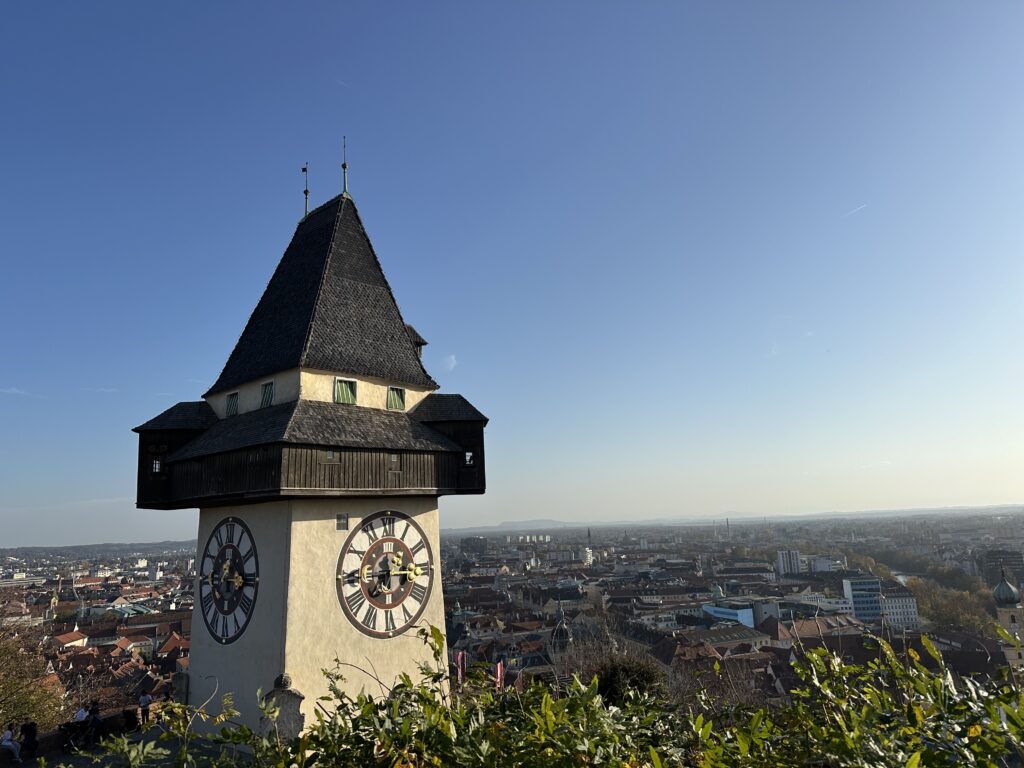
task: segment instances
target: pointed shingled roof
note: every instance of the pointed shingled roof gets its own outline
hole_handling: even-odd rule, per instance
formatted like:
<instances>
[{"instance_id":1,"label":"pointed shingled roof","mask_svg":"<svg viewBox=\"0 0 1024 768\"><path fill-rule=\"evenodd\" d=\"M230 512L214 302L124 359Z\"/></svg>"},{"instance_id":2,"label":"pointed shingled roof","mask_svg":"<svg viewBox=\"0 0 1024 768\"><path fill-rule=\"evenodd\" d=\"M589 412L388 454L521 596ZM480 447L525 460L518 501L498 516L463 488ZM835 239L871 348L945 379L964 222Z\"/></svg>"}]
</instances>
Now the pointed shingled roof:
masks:
<instances>
[{"instance_id":1,"label":"pointed shingled roof","mask_svg":"<svg viewBox=\"0 0 1024 768\"><path fill-rule=\"evenodd\" d=\"M300 224L214 386L207 392L206 396L285 370L299 367L374 377L402 384L432 390L438 387L422 365L382 269L351 198L340 195L311 212Z\"/></svg>"}]
</instances>

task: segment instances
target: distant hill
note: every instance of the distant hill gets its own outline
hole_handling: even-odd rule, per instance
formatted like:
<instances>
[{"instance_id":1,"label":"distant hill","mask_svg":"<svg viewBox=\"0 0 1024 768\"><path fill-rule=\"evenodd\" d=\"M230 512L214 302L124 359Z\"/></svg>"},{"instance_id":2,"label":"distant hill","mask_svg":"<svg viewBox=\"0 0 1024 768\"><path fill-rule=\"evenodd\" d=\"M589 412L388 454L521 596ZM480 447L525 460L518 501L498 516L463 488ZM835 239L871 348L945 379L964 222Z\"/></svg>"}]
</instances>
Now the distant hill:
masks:
<instances>
[{"instance_id":1,"label":"distant hill","mask_svg":"<svg viewBox=\"0 0 1024 768\"><path fill-rule=\"evenodd\" d=\"M54 547L38 546L7 548L0 548L0 558L12 556L22 559L91 559L107 557L121 558L136 555L143 556L156 555L180 551L184 553L196 551L196 540L136 543L108 543L75 545Z\"/></svg>"},{"instance_id":2,"label":"distant hill","mask_svg":"<svg viewBox=\"0 0 1024 768\"><path fill-rule=\"evenodd\" d=\"M956 514L1024 514L1024 505L1018 504L988 506L894 509L797 513L778 513L766 516L752 513L730 511L714 516L671 517L650 519L570 521L547 519L538 519L515 521L505 521L490 525L442 528L444 534L525 531L534 532L570 528L618 528L672 526L693 526L710 525L716 522L720 524L727 518L735 524L761 523L766 517L773 522L788 522L831 518L932 516Z\"/></svg>"}]
</instances>

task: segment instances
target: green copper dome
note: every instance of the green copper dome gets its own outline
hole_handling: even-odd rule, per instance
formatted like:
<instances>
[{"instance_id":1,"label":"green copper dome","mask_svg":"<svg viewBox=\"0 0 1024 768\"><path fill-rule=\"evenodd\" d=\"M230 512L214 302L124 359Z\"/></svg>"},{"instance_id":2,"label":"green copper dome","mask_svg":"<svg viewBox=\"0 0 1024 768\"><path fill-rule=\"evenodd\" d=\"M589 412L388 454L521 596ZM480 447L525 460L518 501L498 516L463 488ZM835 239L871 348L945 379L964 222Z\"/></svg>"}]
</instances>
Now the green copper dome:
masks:
<instances>
[{"instance_id":1,"label":"green copper dome","mask_svg":"<svg viewBox=\"0 0 1024 768\"><path fill-rule=\"evenodd\" d=\"M993 597L997 607L1007 607L1017 605L1020 601L1020 594L1018 590L1006 580L1004 572L1002 579L993 590Z\"/></svg>"}]
</instances>

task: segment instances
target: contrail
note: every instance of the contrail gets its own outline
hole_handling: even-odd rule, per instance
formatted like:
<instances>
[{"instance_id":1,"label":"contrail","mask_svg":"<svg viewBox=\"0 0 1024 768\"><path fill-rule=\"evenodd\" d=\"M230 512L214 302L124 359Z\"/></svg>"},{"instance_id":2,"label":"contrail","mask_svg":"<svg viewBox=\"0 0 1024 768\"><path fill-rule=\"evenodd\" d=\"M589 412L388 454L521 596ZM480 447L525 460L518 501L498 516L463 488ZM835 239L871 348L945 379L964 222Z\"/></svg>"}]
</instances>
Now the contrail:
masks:
<instances>
[{"instance_id":1,"label":"contrail","mask_svg":"<svg viewBox=\"0 0 1024 768\"><path fill-rule=\"evenodd\" d=\"M849 211L843 215L844 218L853 215L866 208L868 204L862 204Z\"/></svg>"}]
</instances>

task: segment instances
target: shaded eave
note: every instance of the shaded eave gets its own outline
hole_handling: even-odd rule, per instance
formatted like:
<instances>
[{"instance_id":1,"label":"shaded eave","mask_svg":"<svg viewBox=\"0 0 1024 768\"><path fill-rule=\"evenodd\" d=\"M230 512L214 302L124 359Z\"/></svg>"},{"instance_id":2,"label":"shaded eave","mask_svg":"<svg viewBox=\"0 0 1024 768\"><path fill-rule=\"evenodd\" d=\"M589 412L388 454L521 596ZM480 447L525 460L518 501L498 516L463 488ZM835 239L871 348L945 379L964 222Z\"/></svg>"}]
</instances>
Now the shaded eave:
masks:
<instances>
[{"instance_id":1,"label":"shaded eave","mask_svg":"<svg viewBox=\"0 0 1024 768\"><path fill-rule=\"evenodd\" d=\"M463 448L443 435L411 418L404 412L391 412L351 405L302 400L298 400L226 418L219 421L204 433L168 457L169 463L249 448L278 444L323 446L329 448L437 452L459 452Z\"/></svg>"}]
</instances>

